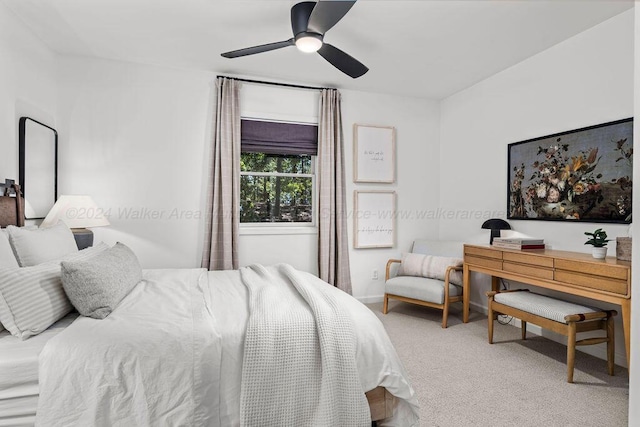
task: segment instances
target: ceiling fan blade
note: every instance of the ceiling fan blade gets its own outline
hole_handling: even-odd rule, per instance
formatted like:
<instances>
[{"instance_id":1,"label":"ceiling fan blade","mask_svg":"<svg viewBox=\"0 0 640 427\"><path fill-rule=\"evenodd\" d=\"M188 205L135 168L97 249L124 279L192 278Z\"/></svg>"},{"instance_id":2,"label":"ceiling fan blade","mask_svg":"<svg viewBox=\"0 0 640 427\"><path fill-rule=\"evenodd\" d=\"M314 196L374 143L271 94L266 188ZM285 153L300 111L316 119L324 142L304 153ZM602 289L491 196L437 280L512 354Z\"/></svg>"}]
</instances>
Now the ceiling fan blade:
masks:
<instances>
[{"instance_id":1,"label":"ceiling fan blade","mask_svg":"<svg viewBox=\"0 0 640 427\"><path fill-rule=\"evenodd\" d=\"M293 37L291 39L283 41L277 42L256 46L246 48L228 52L222 53L221 56L228 58L235 58L250 55L261 53L286 47L295 45L295 41Z\"/></svg>"},{"instance_id":2,"label":"ceiling fan blade","mask_svg":"<svg viewBox=\"0 0 640 427\"><path fill-rule=\"evenodd\" d=\"M356 0L351 1L345 0L329 0L323 1L319 0L316 4L309 18L308 25L308 31L323 34L334 26L338 22L342 19L351 8L355 4Z\"/></svg>"},{"instance_id":3,"label":"ceiling fan blade","mask_svg":"<svg viewBox=\"0 0 640 427\"><path fill-rule=\"evenodd\" d=\"M363 64L341 50L329 44L324 43L318 52L323 58L344 73L355 79L365 74L369 69Z\"/></svg>"}]
</instances>

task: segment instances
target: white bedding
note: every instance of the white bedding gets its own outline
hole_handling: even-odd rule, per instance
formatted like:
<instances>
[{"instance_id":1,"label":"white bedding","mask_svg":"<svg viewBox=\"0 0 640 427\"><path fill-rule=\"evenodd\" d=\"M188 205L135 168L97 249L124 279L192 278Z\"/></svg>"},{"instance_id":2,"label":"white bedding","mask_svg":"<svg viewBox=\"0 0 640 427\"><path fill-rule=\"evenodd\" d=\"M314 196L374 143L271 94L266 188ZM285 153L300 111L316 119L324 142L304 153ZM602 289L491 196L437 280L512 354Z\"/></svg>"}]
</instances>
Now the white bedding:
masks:
<instances>
[{"instance_id":1,"label":"white bedding","mask_svg":"<svg viewBox=\"0 0 640 427\"><path fill-rule=\"evenodd\" d=\"M241 278L249 291L249 305L250 315L245 337L241 391L240 424L247 426L371 426L370 409L360 384L357 366L357 343L354 324L349 313L339 299L344 293L316 277L299 272L284 263L269 267L256 265L240 269Z\"/></svg>"},{"instance_id":2,"label":"white bedding","mask_svg":"<svg viewBox=\"0 0 640 427\"><path fill-rule=\"evenodd\" d=\"M13 336L7 331L0 331L0 426L33 425L36 411L38 395L38 356L47 342L73 322L78 315L77 313L71 313L40 334L27 340L22 340Z\"/></svg>"},{"instance_id":3,"label":"white bedding","mask_svg":"<svg viewBox=\"0 0 640 427\"><path fill-rule=\"evenodd\" d=\"M124 426L138 425L237 426L239 422L244 337L249 316L247 292L238 271L207 272L199 269L189 270L145 270L145 279L123 301L111 315L103 320L80 318L64 331L48 342L40 358L40 395L36 424L45 426L66 425ZM357 365L363 392L381 385L401 399L396 416L382 425L417 426L416 399L393 347L377 317L355 299L344 294L339 297L350 312L357 327L358 348Z\"/></svg>"}]
</instances>

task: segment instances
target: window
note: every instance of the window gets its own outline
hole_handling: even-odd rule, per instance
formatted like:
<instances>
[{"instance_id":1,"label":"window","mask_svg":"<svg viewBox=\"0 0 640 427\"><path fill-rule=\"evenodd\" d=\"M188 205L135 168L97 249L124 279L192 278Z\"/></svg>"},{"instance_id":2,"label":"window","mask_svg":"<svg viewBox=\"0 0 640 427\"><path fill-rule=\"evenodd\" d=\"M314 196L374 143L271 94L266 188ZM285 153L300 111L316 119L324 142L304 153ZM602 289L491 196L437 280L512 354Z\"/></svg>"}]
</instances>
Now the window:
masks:
<instances>
[{"instance_id":1,"label":"window","mask_svg":"<svg viewBox=\"0 0 640 427\"><path fill-rule=\"evenodd\" d=\"M240 223L314 223L313 207L315 179L314 166L317 149L317 126L311 125L248 120L242 119L242 142L240 188Z\"/></svg>"}]
</instances>

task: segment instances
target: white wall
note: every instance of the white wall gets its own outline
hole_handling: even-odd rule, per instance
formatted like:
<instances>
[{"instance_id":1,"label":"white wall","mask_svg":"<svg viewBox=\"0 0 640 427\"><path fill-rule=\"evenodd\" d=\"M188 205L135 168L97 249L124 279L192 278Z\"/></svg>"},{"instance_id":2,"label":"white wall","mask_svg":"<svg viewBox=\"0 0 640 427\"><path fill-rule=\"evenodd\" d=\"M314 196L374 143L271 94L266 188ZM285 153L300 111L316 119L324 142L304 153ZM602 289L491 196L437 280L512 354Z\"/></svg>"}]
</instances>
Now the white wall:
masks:
<instances>
[{"instance_id":1,"label":"white wall","mask_svg":"<svg viewBox=\"0 0 640 427\"><path fill-rule=\"evenodd\" d=\"M634 11L630 10L557 45L444 100L441 111L441 148L440 203L443 208L456 211L481 210L501 212L501 217L506 218L507 172L507 144L532 138L634 116L633 82L634 26ZM583 233L601 225L585 223L526 221L511 221L511 226L517 231L544 238L547 244L556 249L589 252ZM483 220L443 220L440 224L440 238L447 239L477 241L480 236L488 244L488 231L480 229ZM483 293L490 288L487 276L475 275L471 298L475 306L486 307L486 297ZM604 224L610 238L627 235L627 225ZM617 361L621 364L625 362L622 330L618 327ZM616 254L614 242L609 245L610 254Z\"/></svg>"},{"instance_id":2,"label":"white wall","mask_svg":"<svg viewBox=\"0 0 640 427\"><path fill-rule=\"evenodd\" d=\"M640 272L640 229L635 225L632 253L632 301L635 301L632 308L631 330L636 332L640 330L640 282L639 276ZM640 113L640 8L637 2L635 9L634 60L635 67L634 80L634 110L637 118ZM629 402L638 402L640 398L640 356L640 349L638 338L634 339L632 334L631 358L630 383L629 398ZM634 404L629 404L629 425L636 425L640 424L640 405ZM640 189L636 185L634 192L633 210L637 212L640 207ZM640 126L634 126L634 141L640 141ZM640 168L634 168L634 182L640 182Z\"/></svg>"},{"instance_id":3,"label":"white wall","mask_svg":"<svg viewBox=\"0 0 640 427\"><path fill-rule=\"evenodd\" d=\"M349 234L351 273L354 296L363 301L381 301L384 290L384 270L387 259L398 258L402 252L409 252L413 239L435 237L438 233L438 222L434 214L439 196L438 182L442 168L439 164L439 103L435 101L362 92L342 90L343 127L345 143L347 193L347 203L349 215L353 212L354 190L392 190L397 192L397 213L407 219L396 221L396 244L394 248L382 249L353 249L353 217L349 217ZM396 184L369 184L353 182L353 124L392 126L396 127ZM371 279L373 269L378 271L378 280Z\"/></svg>"},{"instance_id":4,"label":"white wall","mask_svg":"<svg viewBox=\"0 0 640 427\"><path fill-rule=\"evenodd\" d=\"M111 226L94 229L96 238L112 244L121 241L131 246L145 268L200 266L203 230L201 214L205 202L203 185L207 176L205 170L213 104L214 73L189 71L86 58L61 57L59 61L59 123L60 143L59 184L61 194L90 194L98 205L110 213Z\"/></svg>"},{"instance_id":5,"label":"white wall","mask_svg":"<svg viewBox=\"0 0 640 427\"><path fill-rule=\"evenodd\" d=\"M0 181L4 182L5 177L18 180L18 121L20 117L27 116L54 127L56 126L56 92L55 55L23 25L19 22L18 18L0 2L0 56L2 65L0 71Z\"/></svg>"}]
</instances>

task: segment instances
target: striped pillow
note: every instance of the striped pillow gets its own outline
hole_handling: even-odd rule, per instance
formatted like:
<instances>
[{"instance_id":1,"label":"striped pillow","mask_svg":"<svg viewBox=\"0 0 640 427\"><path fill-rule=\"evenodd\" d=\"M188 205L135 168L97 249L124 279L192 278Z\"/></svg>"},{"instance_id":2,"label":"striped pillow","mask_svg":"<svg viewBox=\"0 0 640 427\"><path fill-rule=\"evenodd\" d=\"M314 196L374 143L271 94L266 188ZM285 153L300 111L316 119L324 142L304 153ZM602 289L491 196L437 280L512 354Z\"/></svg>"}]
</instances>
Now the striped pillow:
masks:
<instances>
[{"instance_id":1,"label":"striped pillow","mask_svg":"<svg viewBox=\"0 0 640 427\"><path fill-rule=\"evenodd\" d=\"M458 267L463 265L463 260L460 258L435 256L411 253L407 253L402 255L402 260L398 275L411 276L416 276L444 280L446 271L449 266L453 266ZM452 271L449 278L449 284L462 285L462 271Z\"/></svg>"},{"instance_id":2,"label":"striped pillow","mask_svg":"<svg viewBox=\"0 0 640 427\"><path fill-rule=\"evenodd\" d=\"M61 280L61 269L60 262L51 262L29 267L0 269L0 321L11 334L23 340L31 336L41 333L72 310L72 307L64 291ZM68 256L64 260L86 260L109 248L103 243Z\"/></svg>"},{"instance_id":3,"label":"striped pillow","mask_svg":"<svg viewBox=\"0 0 640 427\"><path fill-rule=\"evenodd\" d=\"M13 267L17 267L19 266L16 259L8 239L6 230L2 229L0 232L0 268ZM5 329L0 322L0 333Z\"/></svg>"}]
</instances>

